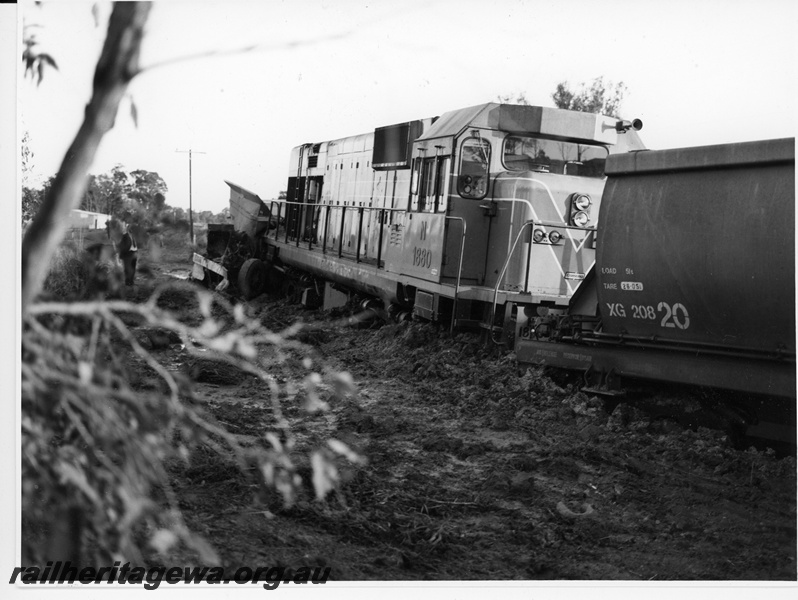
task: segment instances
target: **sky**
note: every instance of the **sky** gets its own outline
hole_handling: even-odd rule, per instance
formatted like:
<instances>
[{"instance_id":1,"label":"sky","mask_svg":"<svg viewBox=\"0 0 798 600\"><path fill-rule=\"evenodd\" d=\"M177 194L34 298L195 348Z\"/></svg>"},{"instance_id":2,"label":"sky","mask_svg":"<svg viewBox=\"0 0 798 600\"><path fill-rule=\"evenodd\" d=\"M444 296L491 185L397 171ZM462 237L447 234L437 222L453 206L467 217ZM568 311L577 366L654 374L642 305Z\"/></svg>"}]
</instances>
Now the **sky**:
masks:
<instances>
[{"instance_id":1,"label":"sky","mask_svg":"<svg viewBox=\"0 0 798 600\"><path fill-rule=\"evenodd\" d=\"M523 92L532 105L552 106L551 95L561 80L574 87L600 76L628 87L622 107L623 117L643 119L642 138L649 148L658 149L795 136L797 6L793 0L548 1L544 0L409 0L405 2L349 0L171 1L153 3L141 52L144 71L132 81L112 131L104 138L91 172L108 173L115 165L158 172L168 185L167 204L189 207L189 160L186 151L192 149L192 207L218 212L228 205L227 178L268 200L286 188L291 147L372 131L376 127L427 117ZM18 136L27 131L33 156L33 185L55 173L80 124L111 8L109 3L98 3L96 24L91 2L64 0L19 6L20 25L34 30L41 47L59 63L38 86L20 73L17 92Z\"/></svg>"}]
</instances>

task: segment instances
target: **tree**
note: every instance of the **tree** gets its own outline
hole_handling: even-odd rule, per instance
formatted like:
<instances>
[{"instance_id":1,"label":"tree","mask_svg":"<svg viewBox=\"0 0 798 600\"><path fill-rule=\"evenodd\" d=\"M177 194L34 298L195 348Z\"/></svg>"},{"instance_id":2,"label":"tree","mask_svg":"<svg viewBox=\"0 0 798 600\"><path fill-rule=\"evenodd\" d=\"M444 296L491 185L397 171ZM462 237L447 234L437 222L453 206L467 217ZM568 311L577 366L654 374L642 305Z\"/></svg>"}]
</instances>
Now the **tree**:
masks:
<instances>
[{"instance_id":1,"label":"tree","mask_svg":"<svg viewBox=\"0 0 798 600\"><path fill-rule=\"evenodd\" d=\"M26 186L22 187L21 212L22 221L23 225L30 223L38 212L43 202L45 197L49 190L53 185L55 178L54 176L50 176L41 188L37 189Z\"/></svg>"},{"instance_id":2,"label":"tree","mask_svg":"<svg viewBox=\"0 0 798 600\"><path fill-rule=\"evenodd\" d=\"M512 103L522 105L530 105L530 103L523 92L519 92L514 98L512 94L500 95L496 98L499 103Z\"/></svg>"},{"instance_id":3,"label":"tree","mask_svg":"<svg viewBox=\"0 0 798 600\"><path fill-rule=\"evenodd\" d=\"M123 201L127 193L124 179L115 176L113 172L109 174L89 175L86 190L81 201L80 208L84 210L94 211L113 215L117 215L123 208ZM115 170L122 167L116 166Z\"/></svg>"},{"instance_id":4,"label":"tree","mask_svg":"<svg viewBox=\"0 0 798 600\"><path fill-rule=\"evenodd\" d=\"M209 223L213 222L213 218L214 216L212 211L206 210L198 213L196 217L199 223Z\"/></svg>"},{"instance_id":5,"label":"tree","mask_svg":"<svg viewBox=\"0 0 798 600\"><path fill-rule=\"evenodd\" d=\"M139 169L133 171L128 174L122 165L116 165L110 173L99 175L90 175L80 207L85 210L107 213L115 217L121 217L125 213L138 215L139 224L148 227L160 221L160 215L166 205L164 193L168 190L166 183L157 173Z\"/></svg>"},{"instance_id":6,"label":"tree","mask_svg":"<svg viewBox=\"0 0 798 600\"><path fill-rule=\"evenodd\" d=\"M22 185L21 208L21 216L22 224L25 225L31 221L41 205L43 194L41 190L34 189L31 185L31 174L33 170L33 153L30 149L30 138L29 133L25 130L21 142L21 167Z\"/></svg>"},{"instance_id":7,"label":"tree","mask_svg":"<svg viewBox=\"0 0 798 600\"><path fill-rule=\"evenodd\" d=\"M31 180L31 174L33 170L33 160L34 154L30 149L30 137L28 131L25 131L21 141L21 167L22 183L23 187L29 187Z\"/></svg>"},{"instance_id":8,"label":"tree","mask_svg":"<svg viewBox=\"0 0 798 600\"><path fill-rule=\"evenodd\" d=\"M166 200L164 195L168 190L167 185L157 172L151 172L140 169L131 172L130 175L133 181L132 188L128 195L133 198L141 202L148 208L155 207L158 201L156 197L160 195L161 199Z\"/></svg>"},{"instance_id":9,"label":"tree","mask_svg":"<svg viewBox=\"0 0 798 600\"><path fill-rule=\"evenodd\" d=\"M129 81L139 72L138 57L150 2L114 2L105 43L95 71L93 92L81 126L25 234L22 246L22 280L21 375L22 565L67 560L75 566L106 564L114 557L144 564L143 547L165 554L179 543L198 555L200 563L216 565L221 562L205 540L190 532L183 518L166 468L190 459L195 448L212 451L246 475L256 477L254 488L279 494L287 506L294 502L303 482L292 457L295 441L279 400L297 394L283 389L267 369L281 358L286 347L300 348L248 316L243 306L188 283L173 283L157 288L145 303L105 299L105 293L113 288L109 272L96 271L101 288L82 287L77 298L58 294L36 299L50 266L62 257L61 266L86 266L84 258L56 252L67 228L70 211L79 206L89 183L88 171L103 135L111 129ZM238 438L207 418L195 400L190 378L179 377L155 358L122 318L133 314L136 322L177 335L191 357L223 363L258 378L271 399L274 431L264 433L264 445L241 447ZM310 455L316 497L321 500L340 483L334 461L340 456L353 463L361 458L340 441L330 440ZM306 411L326 410L318 395L319 383L343 396L354 392L350 377L335 374L330 382L314 371L304 382ZM143 203L130 195L136 182L120 167L93 180L98 192L108 192L112 201ZM188 325L158 303L169 292L177 292L186 303L193 302L198 324ZM165 207L165 185L141 173L144 183L154 183L152 202ZM134 386L129 366L144 365L144 382ZM69 268L52 269L58 276L71 277Z\"/></svg>"},{"instance_id":10,"label":"tree","mask_svg":"<svg viewBox=\"0 0 798 600\"><path fill-rule=\"evenodd\" d=\"M42 202L42 191L26 187L22 187L21 208L21 218L23 226L30 222L38 211Z\"/></svg>"},{"instance_id":11,"label":"tree","mask_svg":"<svg viewBox=\"0 0 798 600\"><path fill-rule=\"evenodd\" d=\"M66 155L51 187L22 241L21 290L21 306L23 315L42 286L50 261L67 228L71 210L79 206L86 188L88 171L103 137L113 126L121 100L125 96L129 82L139 71L139 54L145 26L151 7L149 2L116 2L113 7L108 26L108 33L95 70L92 97L86 108L84 120Z\"/></svg>"},{"instance_id":12,"label":"tree","mask_svg":"<svg viewBox=\"0 0 798 600\"><path fill-rule=\"evenodd\" d=\"M588 86L583 83L578 91L572 91L567 81L559 83L552 97L556 108L602 114L613 117L619 118L620 106L627 89L623 82L613 83L608 81L605 85L603 77L598 77Z\"/></svg>"}]
</instances>

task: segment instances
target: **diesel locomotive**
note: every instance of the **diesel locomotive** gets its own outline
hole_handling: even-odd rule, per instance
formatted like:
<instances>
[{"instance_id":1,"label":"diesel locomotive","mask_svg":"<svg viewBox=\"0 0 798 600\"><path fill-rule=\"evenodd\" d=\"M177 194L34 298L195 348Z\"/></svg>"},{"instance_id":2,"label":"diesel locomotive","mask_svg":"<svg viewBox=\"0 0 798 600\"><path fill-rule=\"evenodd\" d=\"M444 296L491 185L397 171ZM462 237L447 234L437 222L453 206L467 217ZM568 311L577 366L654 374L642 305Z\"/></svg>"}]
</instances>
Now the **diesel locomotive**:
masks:
<instances>
[{"instance_id":1,"label":"diesel locomotive","mask_svg":"<svg viewBox=\"0 0 798 600\"><path fill-rule=\"evenodd\" d=\"M794 139L787 139L657 151L646 150L637 132L643 124L594 114L539 107L489 103L380 128L362 135L297 146L291 151L286 198L267 202L229 181L234 224L209 230L208 256L195 255L194 277L223 286L232 283L245 298L279 286L308 304L340 305L354 292L366 296L395 316L441 321L451 328L481 328L490 339L513 349L521 362L583 370L588 390L608 394L619 393L621 377L700 385L787 399L795 404Z\"/></svg>"}]
</instances>

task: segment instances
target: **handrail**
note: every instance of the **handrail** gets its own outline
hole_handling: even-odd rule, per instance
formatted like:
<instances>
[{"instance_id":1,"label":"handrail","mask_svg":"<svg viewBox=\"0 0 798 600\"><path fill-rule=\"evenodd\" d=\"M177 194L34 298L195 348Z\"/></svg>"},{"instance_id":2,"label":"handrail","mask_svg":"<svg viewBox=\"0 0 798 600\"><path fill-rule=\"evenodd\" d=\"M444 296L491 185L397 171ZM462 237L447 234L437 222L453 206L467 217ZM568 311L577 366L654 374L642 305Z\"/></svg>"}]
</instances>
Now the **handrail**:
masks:
<instances>
[{"instance_id":1,"label":"handrail","mask_svg":"<svg viewBox=\"0 0 798 600\"><path fill-rule=\"evenodd\" d=\"M385 212L393 212L398 213L409 212L404 208L370 207L324 204L312 204L301 202L282 200L271 200L270 205L273 210L274 204L283 205L299 205L305 207L311 206L316 207L327 207L327 213L324 220L324 227L322 247L322 252L327 253L327 236L329 225L329 215L331 209L342 209L353 208L358 210L359 217L358 222L358 241L355 255L356 261L360 263L360 247L362 239L363 211L380 211L380 228L378 242L377 266L379 270L382 253L384 218ZM458 296L461 282L467 226L466 220L462 217L445 216L445 220L456 220L461 222L462 230L458 264L458 269L453 300L452 316L450 324L450 334L454 328ZM342 217L339 238L338 257L342 257L342 248L344 221ZM289 227L286 222L286 244L289 234ZM278 236L279 226L279 218L278 217L278 226L275 232L275 240ZM269 228L271 224L271 216L272 210L270 210L269 221ZM308 243L309 250L312 245L312 239ZM297 239L301 237L298 232Z\"/></svg>"},{"instance_id":2,"label":"handrail","mask_svg":"<svg viewBox=\"0 0 798 600\"><path fill-rule=\"evenodd\" d=\"M394 208L374 206L361 206L337 204L311 203L278 199L269 201L269 215L267 233L271 230L273 212L277 214L277 226L274 233L274 239L279 241L280 231L280 217L284 218L285 236L284 243L288 244L292 229L296 229L296 245L299 247L303 233L299 230L308 207L317 208L327 208L323 222L322 253L326 254L328 250L327 243L327 236L329 229L329 218L331 210L340 208L344 214L347 209L356 209L358 213L358 240L355 255L356 262L361 262L361 252L363 217L365 211L380 211L379 224L380 228L378 240L377 259L377 265L379 269L382 258L382 245L384 238L382 228L386 226L384 222L386 213L404 213L409 211L405 208ZM345 224L345 220L342 216L340 227L337 253L339 258L343 256L343 236ZM281 215L283 206L299 206L301 213L296 217L292 216L287 209L285 215ZM308 243L308 250L312 249L314 240L310 239ZM315 218L314 223L317 229L320 218ZM296 219L296 227L293 226Z\"/></svg>"},{"instance_id":3,"label":"handrail","mask_svg":"<svg viewBox=\"0 0 798 600\"><path fill-rule=\"evenodd\" d=\"M268 200L271 205L277 204L296 205L337 208L362 208L368 210L381 210L399 212L407 212L408 209L404 208L395 208L372 206L367 206L359 207L354 205L332 204L322 202L312 203L297 201L291 201L279 199ZM432 215L437 213L428 213Z\"/></svg>"},{"instance_id":4,"label":"handrail","mask_svg":"<svg viewBox=\"0 0 798 600\"><path fill-rule=\"evenodd\" d=\"M493 325L495 317L498 295L498 291L504 276L510 260L517 246L522 234L528 226L536 224L534 220L530 220L523 223L518 233L510 251L508 253L503 265L502 269L496 282L493 299L489 323L491 340L496 343L493 334Z\"/></svg>"},{"instance_id":5,"label":"handrail","mask_svg":"<svg viewBox=\"0 0 798 600\"><path fill-rule=\"evenodd\" d=\"M457 299L460 285L465 242L467 225L465 219L462 217L447 217L444 219L459 220L462 224L462 233L459 258L458 271L454 293L452 311L452 315L450 323L450 336L453 332L456 315Z\"/></svg>"}]
</instances>

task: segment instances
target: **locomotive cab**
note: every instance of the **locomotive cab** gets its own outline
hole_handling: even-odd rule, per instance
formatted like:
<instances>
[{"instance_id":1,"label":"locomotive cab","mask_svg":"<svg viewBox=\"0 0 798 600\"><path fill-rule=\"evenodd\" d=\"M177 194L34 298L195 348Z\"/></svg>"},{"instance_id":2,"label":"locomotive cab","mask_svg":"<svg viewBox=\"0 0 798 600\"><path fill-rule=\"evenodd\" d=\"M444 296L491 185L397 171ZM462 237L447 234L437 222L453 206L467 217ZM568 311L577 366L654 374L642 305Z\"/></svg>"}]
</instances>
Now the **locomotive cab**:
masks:
<instances>
[{"instance_id":1,"label":"locomotive cab","mask_svg":"<svg viewBox=\"0 0 798 600\"><path fill-rule=\"evenodd\" d=\"M396 269L430 281L452 284L462 289L459 322L467 320L474 312L469 304L490 305L491 313L496 313L498 304L518 313L516 305L566 307L595 262L595 245L601 194L604 183L604 162L610 152L619 150L618 120L599 115L528 106L486 104L444 114L413 143L411 189L403 224L405 246ZM634 130L621 149L643 147ZM494 319L495 314L481 318Z\"/></svg>"}]
</instances>

